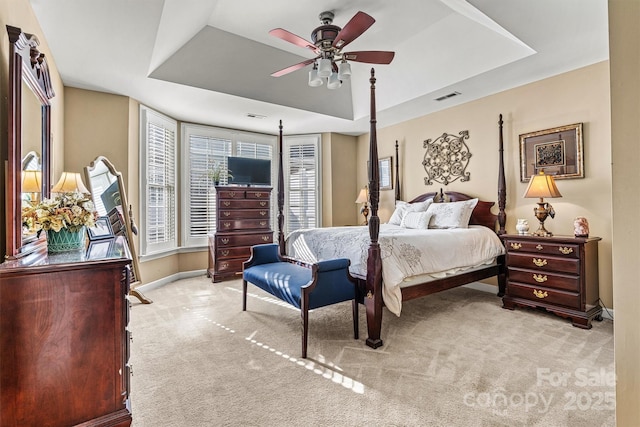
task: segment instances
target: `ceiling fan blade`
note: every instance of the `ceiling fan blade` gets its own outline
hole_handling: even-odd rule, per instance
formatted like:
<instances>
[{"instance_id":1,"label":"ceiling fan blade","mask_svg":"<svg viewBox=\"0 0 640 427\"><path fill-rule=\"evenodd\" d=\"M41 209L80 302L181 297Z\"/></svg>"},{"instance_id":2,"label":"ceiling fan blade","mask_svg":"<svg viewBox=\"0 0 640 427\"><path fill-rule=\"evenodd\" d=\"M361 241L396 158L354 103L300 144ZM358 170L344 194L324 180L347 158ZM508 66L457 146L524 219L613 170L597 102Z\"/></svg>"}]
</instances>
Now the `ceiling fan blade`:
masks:
<instances>
[{"instance_id":1,"label":"ceiling fan blade","mask_svg":"<svg viewBox=\"0 0 640 427\"><path fill-rule=\"evenodd\" d=\"M318 57L310 59L304 61L275 72L270 75L273 77L279 77L287 74L302 68L308 65L313 63Z\"/></svg>"},{"instance_id":2,"label":"ceiling fan blade","mask_svg":"<svg viewBox=\"0 0 640 427\"><path fill-rule=\"evenodd\" d=\"M371 16L361 11L359 11L342 29L335 38L333 43L333 47L340 49L353 41L368 29L376 21Z\"/></svg>"},{"instance_id":3,"label":"ceiling fan blade","mask_svg":"<svg viewBox=\"0 0 640 427\"><path fill-rule=\"evenodd\" d=\"M277 28L270 31L269 30L269 34L276 37L296 45L301 47L311 49L309 50L317 51L317 47L312 43L288 31L281 28Z\"/></svg>"},{"instance_id":4,"label":"ceiling fan blade","mask_svg":"<svg viewBox=\"0 0 640 427\"><path fill-rule=\"evenodd\" d=\"M353 52L346 52L342 54L344 59L350 61L367 63L378 64L390 64L394 57L395 52L389 51L355 51Z\"/></svg>"}]
</instances>

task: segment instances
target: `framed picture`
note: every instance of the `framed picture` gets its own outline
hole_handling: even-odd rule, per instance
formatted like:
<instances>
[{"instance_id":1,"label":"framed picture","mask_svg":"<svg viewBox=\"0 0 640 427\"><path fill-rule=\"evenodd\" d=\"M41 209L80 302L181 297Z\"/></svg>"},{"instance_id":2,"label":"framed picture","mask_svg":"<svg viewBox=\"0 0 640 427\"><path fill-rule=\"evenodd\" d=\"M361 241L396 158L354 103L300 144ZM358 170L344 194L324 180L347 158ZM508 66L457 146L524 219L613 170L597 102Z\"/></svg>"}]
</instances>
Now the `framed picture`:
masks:
<instances>
[{"instance_id":1,"label":"framed picture","mask_svg":"<svg viewBox=\"0 0 640 427\"><path fill-rule=\"evenodd\" d=\"M88 231L89 240L92 241L101 240L114 237L114 235L109 218L106 216L102 216L97 219L94 227L90 227L87 229Z\"/></svg>"},{"instance_id":2,"label":"framed picture","mask_svg":"<svg viewBox=\"0 0 640 427\"><path fill-rule=\"evenodd\" d=\"M531 176L537 174L542 170L549 175L553 175L555 179L584 178L583 137L583 123L569 125L520 135L520 159L521 169L520 176L521 182L528 182Z\"/></svg>"},{"instance_id":3,"label":"framed picture","mask_svg":"<svg viewBox=\"0 0 640 427\"><path fill-rule=\"evenodd\" d=\"M86 259L103 259L109 257L111 248L113 244L113 239L102 239L104 240L91 241L88 246L87 250Z\"/></svg>"},{"instance_id":4,"label":"framed picture","mask_svg":"<svg viewBox=\"0 0 640 427\"><path fill-rule=\"evenodd\" d=\"M393 176L392 169L392 157L386 157L379 160L380 190L389 190L393 189L392 176Z\"/></svg>"}]
</instances>

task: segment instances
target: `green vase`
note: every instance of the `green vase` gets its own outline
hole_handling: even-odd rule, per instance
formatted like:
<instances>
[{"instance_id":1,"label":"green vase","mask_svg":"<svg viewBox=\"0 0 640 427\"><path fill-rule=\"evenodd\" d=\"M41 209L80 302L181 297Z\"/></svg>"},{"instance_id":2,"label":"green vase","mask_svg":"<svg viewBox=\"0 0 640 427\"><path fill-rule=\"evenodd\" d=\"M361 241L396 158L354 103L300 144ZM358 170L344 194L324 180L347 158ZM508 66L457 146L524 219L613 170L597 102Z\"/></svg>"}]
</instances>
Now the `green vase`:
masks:
<instances>
[{"instance_id":1,"label":"green vase","mask_svg":"<svg viewBox=\"0 0 640 427\"><path fill-rule=\"evenodd\" d=\"M57 232L53 230L47 230L47 244L48 252L53 253L80 250L84 248L85 238L85 227L82 227L79 231L73 232L64 228Z\"/></svg>"}]
</instances>

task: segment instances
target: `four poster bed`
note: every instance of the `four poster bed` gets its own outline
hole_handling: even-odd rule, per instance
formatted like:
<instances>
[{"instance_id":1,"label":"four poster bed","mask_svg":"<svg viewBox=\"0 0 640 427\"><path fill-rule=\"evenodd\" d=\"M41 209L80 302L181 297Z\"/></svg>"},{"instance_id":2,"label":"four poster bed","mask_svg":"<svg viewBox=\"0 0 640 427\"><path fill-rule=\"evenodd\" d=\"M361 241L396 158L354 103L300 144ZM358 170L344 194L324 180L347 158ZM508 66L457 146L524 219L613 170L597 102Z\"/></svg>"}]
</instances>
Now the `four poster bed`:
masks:
<instances>
[{"instance_id":1,"label":"four poster bed","mask_svg":"<svg viewBox=\"0 0 640 427\"><path fill-rule=\"evenodd\" d=\"M281 254L313 262L338 257L351 258L351 273L358 281L358 299L366 308L368 336L365 343L372 348L382 347L381 332L383 306L399 316L402 302L487 278L497 276L500 296L504 295L505 285L504 247L498 236L505 233L506 190L503 161L502 114L499 119L498 216L489 211L495 202L485 202L459 192L421 194L406 204L408 210L420 208L418 212L433 212L428 210L432 202L445 210L456 206L468 222L459 228L433 229L426 230L427 225L413 227L404 225L381 224L378 216L379 194L379 179L375 99L375 76L372 68L370 81L371 85L369 171L370 216L367 235L364 227L333 227L295 231L284 239L284 187L282 151L282 123L280 123L279 148L278 206L278 242ZM400 199L398 168L396 160L396 200ZM430 221L428 215L421 220ZM398 155L398 147L396 142L396 158ZM418 213L411 218L420 218ZM500 226L496 232L496 221Z\"/></svg>"}]
</instances>

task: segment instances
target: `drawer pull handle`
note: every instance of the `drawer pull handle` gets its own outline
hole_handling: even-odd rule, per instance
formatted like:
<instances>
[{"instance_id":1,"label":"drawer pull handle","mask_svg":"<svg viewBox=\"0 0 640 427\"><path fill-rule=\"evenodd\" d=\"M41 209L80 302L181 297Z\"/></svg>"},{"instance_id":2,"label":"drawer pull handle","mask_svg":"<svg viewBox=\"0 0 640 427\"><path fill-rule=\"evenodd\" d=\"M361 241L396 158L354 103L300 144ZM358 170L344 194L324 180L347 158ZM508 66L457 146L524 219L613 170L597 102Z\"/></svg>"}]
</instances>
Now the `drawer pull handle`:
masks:
<instances>
[{"instance_id":1,"label":"drawer pull handle","mask_svg":"<svg viewBox=\"0 0 640 427\"><path fill-rule=\"evenodd\" d=\"M261 201L260 204L260 206L264 207L265 205L266 207L267 202L265 201Z\"/></svg>"},{"instance_id":2,"label":"drawer pull handle","mask_svg":"<svg viewBox=\"0 0 640 427\"><path fill-rule=\"evenodd\" d=\"M223 244L227 244L229 243L229 239L227 238L222 238L221 241Z\"/></svg>"},{"instance_id":3,"label":"drawer pull handle","mask_svg":"<svg viewBox=\"0 0 640 427\"><path fill-rule=\"evenodd\" d=\"M221 251L222 256L228 256L230 252L229 250L225 250Z\"/></svg>"},{"instance_id":4,"label":"drawer pull handle","mask_svg":"<svg viewBox=\"0 0 640 427\"><path fill-rule=\"evenodd\" d=\"M543 246L538 244L536 247L537 250L542 250L543 248Z\"/></svg>"},{"instance_id":5,"label":"drawer pull handle","mask_svg":"<svg viewBox=\"0 0 640 427\"><path fill-rule=\"evenodd\" d=\"M547 265L547 260L545 259L539 259L533 258L533 262L536 266L541 267Z\"/></svg>"},{"instance_id":6,"label":"drawer pull handle","mask_svg":"<svg viewBox=\"0 0 640 427\"><path fill-rule=\"evenodd\" d=\"M548 293L545 291L538 290L534 289L533 292L533 294L537 297L541 299L548 297Z\"/></svg>"},{"instance_id":7,"label":"drawer pull handle","mask_svg":"<svg viewBox=\"0 0 640 427\"><path fill-rule=\"evenodd\" d=\"M511 243L511 247L516 250L520 249L522 246L522 244L520 243Z\"/></svg>"},{"instance_id":8,"label":"drawer pull handle","mask_svg":"<svg viewBox=\"0 0 640 427\"><path fill-rule=\"evenodd\" d=\"M267 213L266 211L260 211L260 215L264 216L268 214Z\"/></svg>"},{"instance_id":9,"label":"drawer pull handle","mask_svg":"<svg viewBox=\"0 0 640 427\"><path fill-rule=\"evenodd\" d=\"M255 193L255 194L257 198L261 198L263 195L263 193Z\"/></svg>"},{"instance_id":10,"label":"drawer pull handle","mask_svg":"<svg viewBox=\"0 0 640 427\"><path fill-rule=\"evenodd\" d=\"M268 236L262 236L262 240L266 242L270 240L270 237Z\"/></svg>"},{"instance_id":11,"label":"drawer pull handle","mask_svg":"<svg viewBox=\"0 0 640 427\"><path fill-rule=\"evenodd\" d=\"M224 214L223 215L227 217L231 215L231 213L226 211L222 213Z\"/></svg>"},{"instance_id":12,"label":"drawer pull handle","mask_svg":"<svg viewBox=\"0 0 640 427\"><path fill-rule=\"evenodd\" d=\"M573 248L567 247L559 247L559 251L563 254L567 255L573 252Z\"/></svg>"},{"instance_id":13,"label":"drawer pull handle","mask_svg":"<svg viewBox=\"0 0 640 427\"><path fill-rule=\"evenodd\" d=\"M542 283L547 281L548 279L546 275L537 274L533 274L533 279L537 282Z\"/></svg>"},{"instance_id":14,"label":"drawer pull handle","mask_svg":"<svg viewBox=\"0 0 640 427\"><path fill-rule=\"evenodd\" d=\"M230 193L229 191L229 196L233 198L236 196L236 192L235 191L231 191Z\"/></svg>"},{"instance_id":15,"label":"drawer pull handle","mask_svg":"<svg viewBox=\"0 0 640 427\"><path fill-rule=\"evenodd\" d=\"M224 222L224 227L226 228L230 228L231 224L230 222Z\"/></svg>"},{"instance_id":16,"label":"drawer pull handle","mask_svg":"<svg viewBox=\"0 0 640 427\"><path fill-rule=\"evenodd\" d=\"M265 225L266 227L267 222L265 221L260 221L260 225L264 227Z\"/></svg>"},{"instance_id":17,"label":"drawer pull handle","mask_svg":"<svg viewBox=\"0 0 640 427\"><path fill-rule=\"evenodd\" d=\"M224 200L223 205L227 207L230 206L231 203L229 201L225 201Z\"/></svg>"},{"instance_id":18,"label":"drawer pull handle","mask_svg":"<svg viewBox=\"0 0 640 427\"><path fill-rule=\"evenodd\" d=\"M229 264L227 263L221 263L220 265L220 269L223 270L228 268L229 266Z\"/></svg>"}]
</instances>

